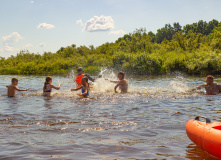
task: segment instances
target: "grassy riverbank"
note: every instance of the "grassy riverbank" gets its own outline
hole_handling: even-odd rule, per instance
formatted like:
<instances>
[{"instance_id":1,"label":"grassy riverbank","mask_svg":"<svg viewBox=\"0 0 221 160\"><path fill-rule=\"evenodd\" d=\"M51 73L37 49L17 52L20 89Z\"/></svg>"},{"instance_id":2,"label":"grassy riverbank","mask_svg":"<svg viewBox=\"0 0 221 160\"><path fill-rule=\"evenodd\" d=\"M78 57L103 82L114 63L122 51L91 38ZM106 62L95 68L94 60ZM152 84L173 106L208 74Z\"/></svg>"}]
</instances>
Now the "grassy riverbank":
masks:
<instances>
[{"instance_id":1,"label":"grassy riverbank","mask_svg":"<svg viewBox=\"0 0 221 160\"><path fill-rule=\"evenodd\" d=\"M174 23L172 27L169 23L155 33L149 32L147 34L145 28L138 29L132 33L124 35L113 43L106 43L98 47L90 46L89 47L83 46L76 47L74 44L70 46L60 48L56 53L46 52L43 55L31 53L27 51L22 51L15 56L12 56L6 59L0 56L0 74L66 74L80 66L84 68L87 73L98 73L102 67L125 71L125 72L138 75L151 74L164 74L176 71L180 71L192 75L221 74L221 23L215 20L208 22L201 21L182 27L178 23Z\"/></svg>"}]
</instances>

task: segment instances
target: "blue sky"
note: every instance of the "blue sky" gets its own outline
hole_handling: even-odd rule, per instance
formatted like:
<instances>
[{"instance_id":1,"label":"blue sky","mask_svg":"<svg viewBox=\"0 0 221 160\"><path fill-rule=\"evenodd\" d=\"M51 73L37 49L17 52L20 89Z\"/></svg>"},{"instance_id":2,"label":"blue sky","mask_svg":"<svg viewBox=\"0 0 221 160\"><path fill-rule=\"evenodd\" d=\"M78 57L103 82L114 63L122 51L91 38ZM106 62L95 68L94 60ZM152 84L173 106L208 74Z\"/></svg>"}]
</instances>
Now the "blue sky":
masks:
<instances>
[{"instance_id":1,"label":"blue sky","mask_svg":"<svg viewBox=\"0 0 221 160\"><path fill-rule=\"evenodd\" d=\"M179 22L182 26L203 20L208 22L213 19L221 21L221 0L0 0L0 56L4 57L8 57L12 55L16 55L21 49L26 49L32 52L41 54L45 51L55 52L61 47L65 47L72 44L89 46L90 45L94 45L95 47L107 42L113 42L120 37L127 33L131 33L137 28L145 27L149 31L156 33L157 29L161 28L167 23Z\"/></svg>"}]
</instances>

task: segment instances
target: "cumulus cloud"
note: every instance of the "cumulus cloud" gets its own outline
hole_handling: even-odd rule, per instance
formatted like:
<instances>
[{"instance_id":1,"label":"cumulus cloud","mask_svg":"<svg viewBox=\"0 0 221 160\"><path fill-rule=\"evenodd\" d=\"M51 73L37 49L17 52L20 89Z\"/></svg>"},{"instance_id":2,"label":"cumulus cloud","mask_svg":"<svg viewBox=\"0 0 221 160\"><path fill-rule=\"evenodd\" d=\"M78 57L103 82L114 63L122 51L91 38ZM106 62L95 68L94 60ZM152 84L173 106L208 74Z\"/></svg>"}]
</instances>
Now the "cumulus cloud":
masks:
<instances>
[{"instance_id":1,"label":"cumulus cloud","mask_svg":"<svg viewBox=\"0 0 221 160\"><path fill-rule=\"evenodd\" d=\"M41 43L40 42L39 47L44 47L45 45L45 43Z\"/></svg>"},{"instance_id":2,"label":"cumulus cloud","mask_svg":"<svg viewBox=\"0 0 221 160\"><path fill-rule=\"evenodd\" d=\"M24 48L34 47L33 46L33 45L29 43L25 45Z\"/></svg>"},{"instance_id":3,"label":"cumulus cloud","mask_svg":"<svg viewBox=\"0 0 221 160\"><path fill-rule=\"evenodd\" d=\"M114 28L114 21L111 16L105 16L101 15L100 17L96 16L95 16L89 20L85 23L85 26L83 30L86 31L90 32L95 31L104 31L109 30Z\"/></svg>"},{"instance_id":4,"label":"cumulus cloud","mask_svg":"<svg viewBox=\"0 0 221 160\"><path fill-rule=\"evenodd\" d=\"M15 45L19 40L23 39L21 35L17 32L12 32L14 33L9 34L11 35L3 36L1 42L0 46L1 44L0 53L6 54L4 53L9 53L16 54L14 53L19 51L19 49L15 47Z\"/></svg>"},{"instance_id":5,"label":"cumulus cloud","mask_svg":"<svg viewBox=\"0 0 221 160\"><path fill-rule=\"evenodd\" d=\"M117 30L119 31L112 31L108 34L115 35L125 34L125 31L121 30Z\"/></svg>"},{"instance_id":6,"label":"cumulus cloud","mask_svg":"<svg viewBox=\"0 0 221 160\"><path fill-rule=\"evenodd\" d=\"M0 51L3 52L15 52L16 50L16 52L20 50L16 48L11 46L4 46Z\"/></svg>"},{"instance_id":7,"label":"cumulus cloud","mask_svg":"<svg viewBox=\"0 0 221 160\"><path fill-rule=\"evenodd\" d=\"M19 50L19 49L12 46L4 46L0 48L0 56L7 57L10 55L14 55L21 50Z\"/></svg>"},{"instance_id":8,"label":"cumulus cloud","mask_svg":"<svg viewBox=\"0 0 221 160\"><path fill-rule=\"evenodd\" d=\"M81 24L79 25L83 26L83 23L81 19L79 20L78 21L77 19L76 24Z\"/></svg>"},{"instance_id":9,"label":"cumulus cloud","mask_svg":"<svg viewBox=\"0 0 221 160\"><path fill-rule=\"evenodd\" d=\"M56 27L54 25L45 23L42 23L38 25L37 28L40 29L51 29Z\"/></svg>"},{"instance_id":10,"label":"cumulus cloud","mask_svg":"<svg viewBox=\"0 0 221 160\"><path fill-rule=\"evenodd\" d=\"M23 39L21 35L19 33L15 32L14 32L9 35L2 37L2 39L4 46L12 46L13 45L20 40Z\"/></svg>"}]
</instances>

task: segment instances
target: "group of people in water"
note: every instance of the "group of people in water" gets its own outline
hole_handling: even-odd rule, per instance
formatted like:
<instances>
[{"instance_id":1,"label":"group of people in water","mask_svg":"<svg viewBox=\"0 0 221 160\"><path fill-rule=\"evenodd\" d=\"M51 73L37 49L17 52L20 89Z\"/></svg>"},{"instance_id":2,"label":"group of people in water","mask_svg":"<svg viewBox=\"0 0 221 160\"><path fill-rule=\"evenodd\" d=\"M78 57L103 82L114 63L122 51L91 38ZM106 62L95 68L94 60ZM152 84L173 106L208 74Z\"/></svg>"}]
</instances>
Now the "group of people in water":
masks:
<instances>
[{"instance_id":1,"label":"group of people in water","mask_svg":"<svg viewBox=\"0 0 221 160\"><path fill-rule=\"evenodd\" d=\"M80 96L84 97L88 97L89 96L90 88L90 83L87 81L89 80L93 82L96 80L92 78L87 74L83 74L84 72L82 68L81 67L77 69L78 76L77 74L76 79L76 83L77 87L76 88L72 88L71 91L74 91L81 90L81 94L77 94ZM210 75L209 74L206 78L206 84L201 85L195 88L190 90L191 91L192 91L204 88L206 90L206 94L209 95L215 95L221 93L221 85L217 84L219 83L214 83L214 77ZM125 74L123 73L125 72L119 72L118 75L118 81L114 81L110 80L111 81L109 82L116 83L116 86L114 88L115 93L118 93L117 90L118 87L121 93L127 93L128 91L128 83L126 79L124 79ZM43 89L43 95L46 96L50 96L51 94L52 89L54 89L59 90L62 84L57 85L59 86L54 86L52 83L52 77L48 76L45 81ZM20 89L17 87L18 83L18 79L16 78L12 78L12 83L13 84L5 86L8 88L8 94L7 92L8 97L14 97L15 95L15 91L27 91L30 89ZM104 79L107 80L109 79Z\"/></svg>"},{"instance_id":2,"label":"group of people in water","mask_svg":"<svg viewBox=\"0 0 221 160\"><path fill-rule=\"evenodd\" d=\"M81 90L81 94L77 94L80 96L84 97L88 97L89 96L90 86L89 87L90 83L87 81L89 80L93 82L96 80L92 78L87 74L83 74L84 72L82 68L80 66L77 70L78 75L76 77L76 83L77 87L76 88L72 88L71 91L74 91ZM115 93L117 93L117 88L119 88L120 92L123 93L127 93L128 89L128 84L127 80L124 79L125 74L123 72L119 72L118 75L118 77L119 81L109 81L117 84L116 85L114 88ZM62 84L60 84L57 86L53 85L52 82L52 77L48 76L47 76L43 87L43 95L46 96L50 96L53 88L54 89L59 90ZM7 92L8 97L14 97L15 95L15 91L27 91L30 89L20 89L17 87L18 83L18 79L16 78L12 78L12 83L13 84L5 86L8 88L8 94ZM104 79L107 80L109 79Z\"/></svg>"}]
</instances>

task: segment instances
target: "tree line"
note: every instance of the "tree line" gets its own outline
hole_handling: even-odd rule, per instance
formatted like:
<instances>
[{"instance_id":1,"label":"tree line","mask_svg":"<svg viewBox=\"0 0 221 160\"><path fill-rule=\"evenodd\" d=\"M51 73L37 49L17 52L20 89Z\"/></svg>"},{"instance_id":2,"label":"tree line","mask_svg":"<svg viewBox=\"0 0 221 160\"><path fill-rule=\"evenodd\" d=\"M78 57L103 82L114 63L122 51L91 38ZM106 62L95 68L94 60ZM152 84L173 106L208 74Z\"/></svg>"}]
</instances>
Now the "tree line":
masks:
<instances>
[{"instance_id":1,"label":"tree line","mask_svg":"<svg viewBox=\"0 0 221 160\"><path fill-rule=\"evenodd\" d=\"M6 59L0 56L0 74L67 74L70 70L75 69L80 66L85 68L85 71L91 73L98 73L102 67L125 71L127 73L143 75L146 74L164 74L176 71L180 71L192 75L217 74L221 74L221 22L214 20L207 22L200 20L199 22L182 26L177 22L170 24L166 24L164 27L157 30L156 35L151 31L147 33L145 28L136 29L133 33L126 34L112 43L105 43L97 47L91 46L81 46L77 47L75 44L65 47L61 47L56 53L46 52L41 55L32 53L26 50L22 50L16 56L12 56Z\"/></svg>"}]
</instances>

